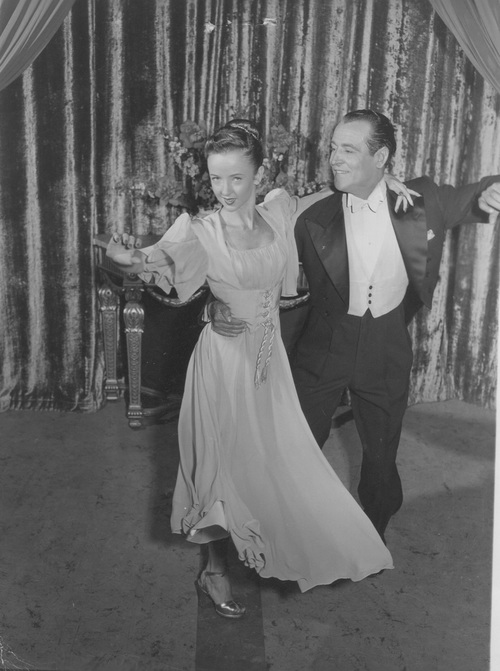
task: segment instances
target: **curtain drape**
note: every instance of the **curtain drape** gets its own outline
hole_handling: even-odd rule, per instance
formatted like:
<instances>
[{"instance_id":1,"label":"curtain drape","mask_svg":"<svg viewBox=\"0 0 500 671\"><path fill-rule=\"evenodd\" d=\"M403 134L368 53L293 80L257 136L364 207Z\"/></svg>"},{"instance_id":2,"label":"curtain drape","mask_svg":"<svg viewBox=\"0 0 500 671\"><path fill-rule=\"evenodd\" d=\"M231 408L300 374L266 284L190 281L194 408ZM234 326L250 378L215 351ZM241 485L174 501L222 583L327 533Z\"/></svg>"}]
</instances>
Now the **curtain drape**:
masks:
<instances>
[{"instance_id":1,"label":"curtain drape","mask_svg":"<svg viewBox=\"0 0 500 671\"><path fill-rule=\"evenodd\" d=\"M93 4L79 0L45 49L27 70L0 93L0 315L0 361L1 365L0 408L94 410L102 404L102 365L96 313L91 240L95 229L94 196L93 118L95 105L94 79Z\"/></svg>"},{"instance_id":2,"label":"curtain drape","mask_svg":"<svg viewBox=\"0 0 500 671\"><path fill-rule=\"evenodd\" d=\"M431 4L454 35L470 60L486 80L494 87L496 91L500 93L500 2L496 0L430 0Z\"/></svg>"},{"instance_id":3,"label":"curtain drape","mask_svg":"<svg viewBox=\"0 0 500 671\"><path fill-rule=\"evenodd\" d=\"M0 5L0 90L6 87L28 67L44 48L56 32L71 8L75 0L1 0Z\"/></svg>"},{"instance_id":4,"label":"curtain drape","mask_svg":"<svg viewBox=\"0 0 500 671\"><path fill-rule=\"evenodd\" d=\"M463 184L500 171L500 96L474 69L452 35L428 3L412 0L156 0L145 2L116 0L77 0L62 27L28 70L0 94L0 285L0 353L2 370L0 408L97 409L102 403L103 364L92 250L92 235L115 228L140 234L164 232L183 201L183 187L198 188L202 203L207 193L196 163L197 140L235 114L259 120L277 181L298 189L313 188L329 178L328 157L332 127L348 109L371 106L391 116L398 129L398 149L393 173L402 178L426 173L440 183ZM491 407L495 403L499 240L498 226L478 225L454 231L448 238L433 310L422 312L411 327L415 353L412 381L412 402L459 398Z\"/></svg>"}]
</instances>

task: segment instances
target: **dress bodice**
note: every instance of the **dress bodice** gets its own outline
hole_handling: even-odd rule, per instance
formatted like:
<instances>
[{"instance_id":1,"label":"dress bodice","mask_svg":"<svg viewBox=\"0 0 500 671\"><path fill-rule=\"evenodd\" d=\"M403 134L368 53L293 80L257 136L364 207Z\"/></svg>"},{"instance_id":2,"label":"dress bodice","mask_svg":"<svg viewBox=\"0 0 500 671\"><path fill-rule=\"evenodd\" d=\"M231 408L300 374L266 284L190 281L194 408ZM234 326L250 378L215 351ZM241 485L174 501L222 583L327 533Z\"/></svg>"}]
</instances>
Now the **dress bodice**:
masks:
<instances>
[{"instance_id":1,"label":"dress bodice","mask_svg":"<svg viewBox=\"0 0 500 671\"><path fill-rule=\"evenodd\" d=\"M266 245L254 249L238 250L226 244L234 271L241 284L241 289L264 289L281 278L285 267L286 257L286 248L283 240L273 229L274 235L273 241Z\"/></svg>"},{"instance_id":2,"label":"dress bodice","mask_svg":"<svg viewBox=\"0 0 500 671\"><path fill-rule=\"evenodd\" d=\"M292 216L296 203L285 191L275 191L268 195L263 203L257 206L259 214L263 217L272 229L274 237L270 243L254 249L240 250L233 248L226 242L219 210L192 219L188 214L182 214L157 244L141 251L145 254L145 270L140 276L147 281L153 280L168 293L174 286L181 300L189 298L204 282L208 282L214 296L228 306L233 317L243 321L248 325L242 336L255 344L255 372L254 381L257 388L266 379L276 334L279 330L279 295L296 295L298 272L298 258L293 231Z\"/></svg>"},{"instance_id":3,"label":"dress bodice","mask_svg":"<svg viewBox=\"0 0 500 671\"><path fill-rule=\"evenodd\" d=\"M254 249L238 250L229 246L225 240L219 212L215 211L193 219L187 214L181 215L159 241L154 246L141 250L145 255L145 269L141 276L146 281L153 280L168 293L174 286L181 300L186 300L207 280L220 299L225 286L228 291L235 289L242 291L274 291L277 284L282 282L282 295L296 295L298 272L298 258L293 229L292 217L296 200L280 189L267 195L264 202L257 206L259 213L273 229L274 239L271 243ZM248 305L251 294L241 297L245 305L244 312L249 314ZM260 294L255 294L254 298L258 302Z\"/></svg>"},{"instance_id":4,"label":"dress bodice","mask_svg":"<svg viewBox=\"0 0 500 671\"><path fill-rule=\"evenodd\" d=\"M269 244L255 249L243 250L234 249L225 243L218 260L218 254L212 254L212 259L219 262L209 264L208 282L214 296L227 305L234 317L245 322L249 334L259 331L258 340L260 344L256 359L254 382L257 388L266 380L276 332L279 328L279 302L287 258L286 240L274 230L274 240ZM228 258L230 262L231 273L224 272L225 265L223 261Z\"/></svg>"},{"instance_id":5,"label":"dress bodice","mask_svg":"<svg viewBox=\"0 0 500 671\"><path fill-rule=\"evenodd\" d=\"M215 262L210 264L208 275L208 281L213 294L220 300L230 307L233 316L246 322L251 330L261 325L267 320L277 321L279 313L279 302L281 291L281 287L287 256L285 241L275 232L273 241L269 244L258 248L246 250L238 250L226 245L234 277L228 283L228 274L224 270L224 263L215 257Z\"/></svg>"}]
</instances>

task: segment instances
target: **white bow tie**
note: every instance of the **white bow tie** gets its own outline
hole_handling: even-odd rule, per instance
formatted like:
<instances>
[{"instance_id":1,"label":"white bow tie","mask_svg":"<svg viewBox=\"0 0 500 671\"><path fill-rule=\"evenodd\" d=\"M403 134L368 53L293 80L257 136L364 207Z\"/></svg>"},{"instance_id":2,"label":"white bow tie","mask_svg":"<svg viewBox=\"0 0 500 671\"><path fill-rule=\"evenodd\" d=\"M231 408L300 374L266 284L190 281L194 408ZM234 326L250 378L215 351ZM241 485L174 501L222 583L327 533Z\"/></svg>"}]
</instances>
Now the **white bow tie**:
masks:
<instances>
[{"instance_id":1,"label":"white bow tie","mask_svg":"<svg viewBox=\"0 0 500 671\"><path fill-rule=\"evenodd\" d=\"M376 212L381 201L376 201L374 204L369 201L363 201L359 199L351 199L350 209L352 213L356 213L360 211L365 208L369 208L372 212Z\"/></svg>"}]
</instances>

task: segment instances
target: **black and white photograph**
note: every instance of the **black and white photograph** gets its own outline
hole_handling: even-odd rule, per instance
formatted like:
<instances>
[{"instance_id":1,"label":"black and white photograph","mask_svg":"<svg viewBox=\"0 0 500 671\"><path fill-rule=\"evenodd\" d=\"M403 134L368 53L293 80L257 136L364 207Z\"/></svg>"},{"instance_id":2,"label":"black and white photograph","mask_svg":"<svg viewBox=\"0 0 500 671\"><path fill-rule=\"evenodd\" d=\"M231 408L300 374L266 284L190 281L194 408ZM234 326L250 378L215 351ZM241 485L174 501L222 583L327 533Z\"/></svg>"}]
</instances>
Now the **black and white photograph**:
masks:
<instances>
[{"instance_id":1,"label":"black and white photograph","mask_svg":"<svg viewBox=\"0 0 500 671\"><path fill-rule=\"evenodd\" d=\"M0 671L498 671L500 667L500 466L497 462L500 248L500 0L0 0Z\"/></svg>"}]
</instances>

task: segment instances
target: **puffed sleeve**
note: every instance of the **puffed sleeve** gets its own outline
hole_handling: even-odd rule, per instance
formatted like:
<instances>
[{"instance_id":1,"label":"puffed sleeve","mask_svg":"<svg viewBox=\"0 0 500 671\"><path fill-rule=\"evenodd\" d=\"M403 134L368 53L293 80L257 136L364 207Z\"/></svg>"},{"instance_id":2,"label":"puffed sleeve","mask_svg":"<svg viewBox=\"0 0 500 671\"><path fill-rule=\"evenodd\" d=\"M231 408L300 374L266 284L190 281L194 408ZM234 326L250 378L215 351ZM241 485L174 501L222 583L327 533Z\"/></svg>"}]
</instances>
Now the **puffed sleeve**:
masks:
<instances>
[{"instance_id":1,"label":"puffed sleeve","mask_svg":"<svg viewBox=\"0 0 500 671\"><path fill-rule=\"evenodd\" d=\"M184 213L177 218L173 224L155 245L140 250L145 256L145 270L140 273L140 277L147 282L153 282L168 294L174 286L181 301L186 301L203 285L206 280L208 268L208 260L207 253L193 230L190 214Z\"/></svg>"},{"instance_id":2,"label":"puffed sleeve","mask_svg":"<svg viewBox=\"0 0 500 671\"><path fill-rule=\"evenodd\" d=\"M333 194L329 186L318 191L305 196L291 196L283 189L274 189L268 193L262 206L277 215L277 220L286 239L288 248L288 259L282 291L284 296L297 295L297 284L299 273L299 263L294 231L297 220L302 213L320 200Z\"/></svg>"},{"instance_id":3,"label":"puffed sleeve","mask_svg":"<svg viewBox=\"0 0 500 671\"><path fill-rule=\"evenodd\" d=\"M267 194L264 200L263 207L268 210L277 226L279 231L286 241L287 247L287 260L282 288L282 296L293 296L297 295L297 285L299 274L299 265L298 254L294 235L295 215L298 205L298 198L295 196L291 196L283 189L274 189Z\"/></svg>"}]
</instances>

